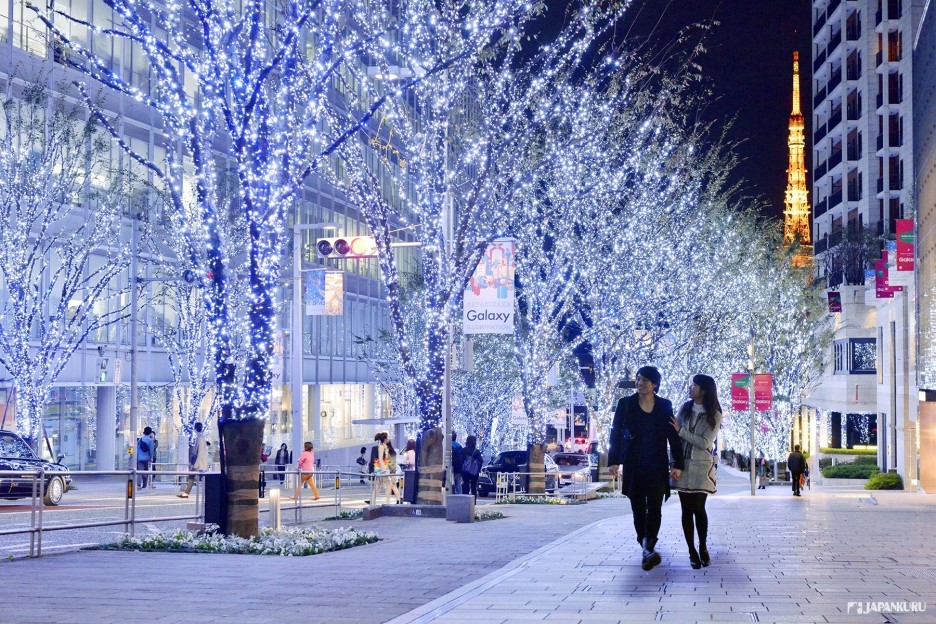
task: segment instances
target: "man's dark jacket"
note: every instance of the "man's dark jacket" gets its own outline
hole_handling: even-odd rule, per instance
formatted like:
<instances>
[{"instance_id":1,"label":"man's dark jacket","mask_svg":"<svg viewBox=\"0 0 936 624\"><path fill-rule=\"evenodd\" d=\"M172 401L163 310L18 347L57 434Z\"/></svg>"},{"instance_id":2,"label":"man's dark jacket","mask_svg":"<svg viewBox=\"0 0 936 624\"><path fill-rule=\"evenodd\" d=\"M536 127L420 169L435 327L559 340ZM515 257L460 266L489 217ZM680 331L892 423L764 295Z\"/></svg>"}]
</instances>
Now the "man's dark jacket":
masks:
<instances>
[{"instance_id":1,"label":"man's dark jacket","mask_svg":"<svg viewBox=\"0 0 936 624\"><path fill-rule=\"evenodd\" d=\"M612 425L609 443L608 466L623 465L622 490L627 495L638 480L645 490L665 490L668 494L670 461L667 449L668 442L673 461L673 468L683 470L684 460L681 441L670 420L674 413L670 400L656 397L652 413L645 413L639 406L639 395L635 394L619 400ZM628 444L627 435L632 436Z\"/></svg>"}]
</instances>

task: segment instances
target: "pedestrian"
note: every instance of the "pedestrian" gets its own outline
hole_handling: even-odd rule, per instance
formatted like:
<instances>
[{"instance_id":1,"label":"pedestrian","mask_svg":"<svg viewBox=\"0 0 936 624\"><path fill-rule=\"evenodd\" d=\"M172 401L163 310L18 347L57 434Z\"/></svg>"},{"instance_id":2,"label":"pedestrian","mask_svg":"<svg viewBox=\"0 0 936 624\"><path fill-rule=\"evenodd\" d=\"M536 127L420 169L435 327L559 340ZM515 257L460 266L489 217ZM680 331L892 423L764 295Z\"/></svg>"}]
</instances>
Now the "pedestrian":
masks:
<instances>
[{"instance_id":1,"label":"pedestrian","mask_svg":"<svg viewBox=\"0 0 936 624\"><path fill-rule=\"evenodd\" d=\"M194 426L194 436L190 437L188 452L189 462L189 471L202 473L208 470L210 462L208 443L203 431L203 424L197 421ZM196 479L196 475L190 474L187 479L186 488L176 496L182 498L188 498ZM197 479L201 480L201 474L199 474Z\"/></svg>"},{"instance_id":2,"label":"pedestrian","mask_svg":"<svg viewBox=\"0 0 936 624\"><path fill-rule=\"evenodd\" d=\"M136 469L144 473L138 475L137 484L139 488L144 489L147 487L149 474L146 474L150 469L151 462L155 453L155 435L153 430L150 426L146 426L143 431L143 435L137 440L136 459Z\"/></svg>"},{"instance_id":3,"label":"pedestrian","mask_svg":"<svg viewBox=\"0 0 936 624\"><path fill-rule=\"evenodd\" d=\"M630 499L637 538L643 549L642 568L647 571L661 563L661 557L655 549L662 518L662 504L669 496L669 476L679 480L683 469L682 441L670 423L674 414L671 402L656 395L661 381L661 374L654 366L643 366L636 373L636 394L623 398L618 402L611 431L608 461L612 475L617 476L620 470L622 477L622 492ZM674 462L671 469L667 453L667 442Z\"/></svg>"},{"instance_id":4,"label":"pedestrian","mask_svg":"<svg viewBox=\"0 0 936 624\"><path fill-rule=\"evenodd\" d=\"M768 468L766 459L761 452L760 458L758 462L758 489L766 489L768 481Z\"/></svg>"},{"instance_id":5,"label":"pedestrian","mask_svg":"<svg viewBox=\"0 0 936 624\"><path fill-rule=\"evenodd\" d=\"M320 494L316 486L314 478L315 457L312 442L306 441L304 444L304 449L298 461L298 466L300 478L297 484L295 494L291 499L299 499L301 486L307 484L311 487L314 496L314 500L319 500Z\"/></svg>"},{"instance_id":6,"label":"pedestrian","mask_svg":"<svg viewBox=\"0 0 936 624\"><path fill-rule=\"evenodd\" d=\"M360 456L356 459L356 463L360 466L359 471L361 475L360 480L360 485L366 485L365 476L369 474L368 464L368 460L365 456L367 452L367 447L361 447L360 452Z\"/></svg>"},{"instance_id":7,"label":"pedestrian","mask_svg":"<svg viewBox=\"0 0 936 624\"><path fill-rule=\"evenodd\" d=\"M404 450L402 465L404 470L412 470L416 468L416 443L414 439L409 439Z\"/></svg>"},{"instance_id":8,"label":"pedestrian","mask_svg":"<svg viewBox=\"0 0 936 624\"><path fill-rule=\"evenodd\" d=\"M713 453L715 440L719 432L722 419L721 407L717 397L717 384L711 376L699 374L694 376L690 388L690 400L683 404L677 417L672 419L673 426L683 443L684 469L676 482L682 513L682 527L689 551L690 564L693 569L709 566L711 561L707 546L708 519L705 507L707 496L716 492L716 465ZM697 530L699 546L697 551L694 541Z\"/></svg>"},{"instance_id":9,"label":"pedestrian","mask_svg":"<svg viewBox=\"0 0 936 624\"><path fill-rule=\"evenodd\" d=\"M463 478L461 468L463 461L463 447L457 440L457 432L452 431L452 452L453 494L461 494L463 491Z\"/></svg>"},{"instance_id":10,"label":"pedestrian","mask_svg":"<svg viewBox=\"0 0 936 624\"><path fill-rule=\"evenodd\" d=\"M398 480L399 466L397 460L397 453L393 446L388 434L384 441L384 450L386 457L387 472L390 476L387 480L387 497L386 502L390 503L391 494L394 496L396 505L400 503L401 497L397 484Z\"/></svg>"},{"instance_id":11,"label":"pedestrian","mask_svg":"<svg viewBox=\"0 0 936 624\"><path fill-rule=\"evenodd\" d=\"M465 494L473 494L477 499L477 494L478 478L483 461L483 457L481 453L477 448L477 438L473 435L467 436L465 445L463 449L462 478L462 492Z\"/></svg>"},{"instance_id":12,"label":"pedestrian","mask_svg":"<svg viewBox=\"0 0 936 624\"><path fill-rule=\"evenodd\" d=\"M274 458L274 463L278 479L282 484L285 480L287 466L291 463L291 454L286 443L282 443Z\"/></svg>"},{"instance_id":13,"label":"pedestrian","mask_svg":"<svg viewBox=\"0 0 936 624\"><path fill-rule=\"evenodd\" d=\"M806 469L806 460L804 456L801 452L801 447L798 443L789 455L787 461L787 467L791 474L792 480L793 496L801 496L801 484L800 480Z\"/></svg>"}]
</instances>

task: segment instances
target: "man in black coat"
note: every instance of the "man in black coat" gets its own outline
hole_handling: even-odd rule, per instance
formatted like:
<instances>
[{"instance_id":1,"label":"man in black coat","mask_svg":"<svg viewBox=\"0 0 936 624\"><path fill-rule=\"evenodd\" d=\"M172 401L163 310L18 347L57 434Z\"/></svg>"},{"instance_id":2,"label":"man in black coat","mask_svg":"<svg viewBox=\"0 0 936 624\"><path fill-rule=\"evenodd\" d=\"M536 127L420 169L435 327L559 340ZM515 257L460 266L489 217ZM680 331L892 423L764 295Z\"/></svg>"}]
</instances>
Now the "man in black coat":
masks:
<instances>
[{"instance_id":1,"label":"man in black coat","mask_svg":"<svg viewBox=\"0 0 936 624\"><path fill-rule=\"evenodd\" d=\"M804 456L801 452L801 445L794 445L794 451L789 454L787 461L787 466L792 476L792 487L794 496L801 496L800 487L800 480L806 469L806 460Z\"/></svg>"},{"instance_id":2,"label":"man in black coat","mask_svg":"<svg viewBox=\"0 0 936 624\"><path fill-rule=\"evenodd\" d=\"M630 499L637 538L643 549L642 568L648 571L662 561L655 549L662 518L662 504L669 495L669 477L680 478L684 460L680 438L670 421L674 414L671 402L655 395L661 381L661 375L655 367L645 366L636 371L637 394L621 399L617 406L611 431L608 461L612 474L617 475L621 466L622 492ZM671 469L667 452L667 442L674 462Z\"/></svg>"}]
</instances>

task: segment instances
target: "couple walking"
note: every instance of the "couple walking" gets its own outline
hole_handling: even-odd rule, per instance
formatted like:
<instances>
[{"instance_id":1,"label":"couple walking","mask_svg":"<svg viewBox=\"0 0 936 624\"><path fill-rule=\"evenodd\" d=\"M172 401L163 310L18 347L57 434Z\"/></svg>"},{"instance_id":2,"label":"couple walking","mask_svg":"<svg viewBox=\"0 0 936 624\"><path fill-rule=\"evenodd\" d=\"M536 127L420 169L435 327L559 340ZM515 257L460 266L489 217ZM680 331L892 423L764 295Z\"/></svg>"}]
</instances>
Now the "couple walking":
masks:
<instances>
[{"instance_id":1,"label":"couple walking","mask_svg":"<svg viewBox=\"0 0 936 624\"><path fill-rule=\"evenodd\" d=\"M662 376L655 367L646 366L639 369L636 376L636 394L623 398L618 402L611 431L608 461L612 475L622 474L622 492L630 499L637 538L642 547L642 569L649 570L661 563L661 557L655 549L662 518L662 504L669 496L671 484L678 491L682 510L682 525L689 552L690 565L694 570L709 565L711 560L706 544L708 521L705 506L707 495L716 491L713 445L721 424L722 415L714 379L706 375L695 375L690 386L690 398L674 416L672 402L656 395ZM671 467L667 451L667 442L674 461ZM699 547L694 546L697 530Z\"/></svg>"}]
</instances>

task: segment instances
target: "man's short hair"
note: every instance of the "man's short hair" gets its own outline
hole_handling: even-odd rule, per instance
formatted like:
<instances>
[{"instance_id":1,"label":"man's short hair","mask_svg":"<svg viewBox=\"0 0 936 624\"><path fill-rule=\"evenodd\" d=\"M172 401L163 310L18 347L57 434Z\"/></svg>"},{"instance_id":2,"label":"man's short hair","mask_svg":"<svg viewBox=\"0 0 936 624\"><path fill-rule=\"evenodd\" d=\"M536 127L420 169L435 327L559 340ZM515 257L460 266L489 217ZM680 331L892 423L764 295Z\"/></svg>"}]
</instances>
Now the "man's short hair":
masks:
<instances>
[{"instance_id":1,"label":"man's short hair","mask_svg":"<svg viewBox=\"0 0 936 624\"><path fill-rule=\"evenodd\" d=\"M143 431L143 434L144 436L149 435L153 433L153 429L149 426L146 426Z\"/></svg>"},{"instance_id":2,"label":"man's short hair","mask_svg":"<svg viewBox=\"0 0 936 624\"><path fill-rule=\"evenodd\" d=\"M794 447L794 451L798 452L801 451L801 445L797 444Z\"/></svg>"},{"instance_id":3,"label":"man's short hair","mask_svg":"<svg viewBox=\"0 0 936 624\"><path fill-rule=\"evenodd\" d=\"M194 430L199 433L203 431L203 424L200 422L196 422L194 426Z\"/></svg>"},{"instance_id":4,"label":"man's short hair","mask_svg":"<svg viewBox=\"0 0 936 624\"><path fill-rule=\"evenodd\" d=\"M662 378L661 374L657 368L653 366L644 366L637 370L636 375L644 378L651 382L655 387L659 388Z\"/></svg>"}]
</instances>

